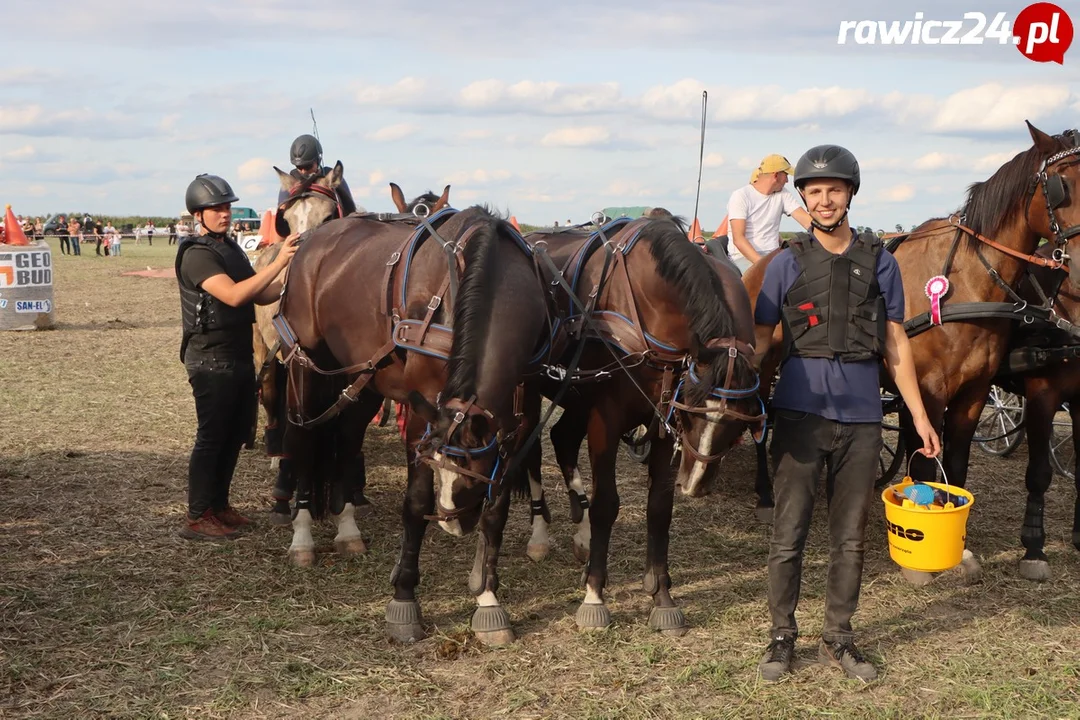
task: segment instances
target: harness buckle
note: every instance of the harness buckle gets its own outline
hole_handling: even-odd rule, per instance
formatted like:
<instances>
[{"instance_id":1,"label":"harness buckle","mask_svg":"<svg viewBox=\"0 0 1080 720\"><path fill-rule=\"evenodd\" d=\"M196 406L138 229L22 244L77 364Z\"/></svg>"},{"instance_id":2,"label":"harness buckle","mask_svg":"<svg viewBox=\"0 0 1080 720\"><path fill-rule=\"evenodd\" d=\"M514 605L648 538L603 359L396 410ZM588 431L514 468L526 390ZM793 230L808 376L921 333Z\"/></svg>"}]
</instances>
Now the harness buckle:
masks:
<instances>
[{"instance_id":1,"label":"harness buckle","mask_svg":"<svg viewBox=\"0 0 1080 720\"><path fill-rule=\"evenodd\" d=\"M395 251L390 257L386 264L387 266L391 266L396 265L400 258L402 253Z\"/></svg>"},{"instance_id":2,"label":"harness buckle","mask_svg":"<svg viewBox=\"0 0 1080 720\"><path fill-rule=\"evenodd\" d=\"M459 425L463 423L466 417L464 411L457 411L454 417L454 423Z\"/></svg>"},{"instance_id":3,"label":"harness buckle","mask_svg":"<svg viewBox=\"0 0 1080 720\"><path fill-rule=\"evenodd\" d=\"M429 302L427 308L432 311L436 310L439 306L441 302L441 297L437 295L434 295Z\"/></svg>"},{"instance_id":4,"label":"harness buckle","mask_svg":"<svg viewBox=\"0 0 1080 720\"><path fill-rule=\"evenodd\" d=\"M728 356L731 358L737 358L738 354L738 349L734 346L729 346L728 351Z\"/></svg>"}]
</instances>

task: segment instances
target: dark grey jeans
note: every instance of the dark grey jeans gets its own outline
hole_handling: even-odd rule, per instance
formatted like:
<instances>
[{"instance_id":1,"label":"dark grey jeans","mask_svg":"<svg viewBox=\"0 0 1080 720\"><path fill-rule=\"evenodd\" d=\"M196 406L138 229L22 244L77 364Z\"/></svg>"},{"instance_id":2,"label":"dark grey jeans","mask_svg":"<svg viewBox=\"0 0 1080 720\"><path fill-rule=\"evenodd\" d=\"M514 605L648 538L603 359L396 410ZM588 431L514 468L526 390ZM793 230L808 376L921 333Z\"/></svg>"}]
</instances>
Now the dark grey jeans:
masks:
<instances>
[{"instance_id":1,"label":"dark grey jeans","mask_svg":"<svg viewBox=\"0 0 1080 720\"><path fill-rule=\"evenodd\" d=\"M772 622L772 638L782 634L797 635L795 613L800 591L803 552L811 521L817 485L823 467L827 468L826 483L830 548L823 638L827 641L846 641L854 638L850 621L857 607L860 591L864 554L864 535L882 444L881 425L869 423L839 423L817 415L777 409L771 451L775 469L774 476L775 507L768 570L768 600Z\"/></svg>"}]
</instances>

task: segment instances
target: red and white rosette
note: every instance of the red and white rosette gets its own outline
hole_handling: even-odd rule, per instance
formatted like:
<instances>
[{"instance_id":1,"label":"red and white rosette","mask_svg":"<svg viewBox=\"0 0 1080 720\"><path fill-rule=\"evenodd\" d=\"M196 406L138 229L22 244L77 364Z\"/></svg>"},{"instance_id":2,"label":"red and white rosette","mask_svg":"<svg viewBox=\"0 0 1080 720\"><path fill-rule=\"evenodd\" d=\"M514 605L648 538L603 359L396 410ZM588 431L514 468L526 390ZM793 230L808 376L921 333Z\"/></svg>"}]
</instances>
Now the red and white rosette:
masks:
<instances>
[{"instance_id":1,"label":"red and white rosette","mask_svg":"<svg viewBox=\"0 0 1080 720\"><path fill-rule=\"evenodd\" d=\"M926 283L925 290L926 296L930 299L931 309L931 325L942 325L941 314L941 300L947 293L949 289L949 282L945 276L935 276Z\"/></svg>"}]
</instances>

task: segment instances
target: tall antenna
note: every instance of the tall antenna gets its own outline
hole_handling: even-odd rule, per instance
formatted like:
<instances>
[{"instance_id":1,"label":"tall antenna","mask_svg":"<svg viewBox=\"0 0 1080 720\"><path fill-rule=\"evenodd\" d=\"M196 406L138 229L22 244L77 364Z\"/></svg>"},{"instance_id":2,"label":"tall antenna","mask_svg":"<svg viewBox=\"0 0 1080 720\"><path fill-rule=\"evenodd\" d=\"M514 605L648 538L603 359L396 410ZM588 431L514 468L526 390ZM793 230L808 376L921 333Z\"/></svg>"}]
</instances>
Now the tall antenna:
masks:
<instances>
[{"instance_id":1,"label":"tall antenna","mask_svg":"<svg viewBox=\"0 0 1080 720\"><path fill-rule=\"evenodd\" d=\"M699 162L699 173L697 185L697 191L695 199L694 218L696 220L698 216L699 203L702 173L706 123L707 111L707 91L703 91L702 96L702 109L700 139Z\"/></svg>"},{"instance_id":2,"label":"tall antenna","mask_svg":"<svg viewBox=\"0 0 1080 720\"><path fill-rule=\"evenodd\" d=\"M317 127L317 123L315 119L314 113L312 108L309 109L313 123L313 133L317 140L321 140L319 137Z\"/></svg>"}]
</instances>

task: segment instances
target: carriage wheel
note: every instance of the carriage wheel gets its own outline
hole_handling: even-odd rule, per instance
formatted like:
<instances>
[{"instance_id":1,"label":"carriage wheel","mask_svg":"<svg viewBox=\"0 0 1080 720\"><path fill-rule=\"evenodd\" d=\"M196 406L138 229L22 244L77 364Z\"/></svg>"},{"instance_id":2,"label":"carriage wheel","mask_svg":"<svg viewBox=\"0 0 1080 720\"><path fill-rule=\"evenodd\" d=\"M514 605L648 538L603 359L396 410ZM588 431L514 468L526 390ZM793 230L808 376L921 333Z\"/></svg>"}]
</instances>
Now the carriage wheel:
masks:
<instances>
[{"instance_id":1,"label":"carriage wheel","mask_svg":"<svg viewBox=\"0 0 1080 720\"><path fill-rule=\"evenodd\" d=\"M626 447L626 452L631 459L643 464L647 462L651 449L651 442L647 442L643 444L637 444L639 440L645 436L648 431L647 426L638 426L637 428L622 436L622 440Z\"/></svg>"},{"instance_id":2,"label":"carriage wheel","mask_svg":"<svg viewBox=\"0 0 1080 720\"><path fill-rule=\"evenodd\" d=\"M1050 460L1055 471L1064 478L1075 481L1076 457L1073 439L1074 428L1069 411L1069 406L1066 402L1054 417L1050 444Z\"/></svg>"},{"instance_id":3,"label":"carriage wheel","mask_svg":"<svg viewBox=\"0 0 1080 720\"><path fill-rule=\"evenodd\" d=\"M995 385L991 389L982 417L976 427L976 433L973 440L981 450L991 455L1004 457L1009 455L1020 445L1024 437L1023 423L1025 416L1025 399L1021 396L1004 390Z\"/></svg>"},{"instance_id":4,"label":"carriage wheel","mask_svg":"<svg viewBox=\"0 0 1080 720\"><path fill-rule=\"evenodd\" d=\"M875 487L882 488L891 482L902 468L905 455L905 443L900 428L899 412L902 406L902 399L897 396L886 393L882 393L881 397L883 409L882 434L883 443L878 463L877 479Z\"/></svg>"}]
</instances>

